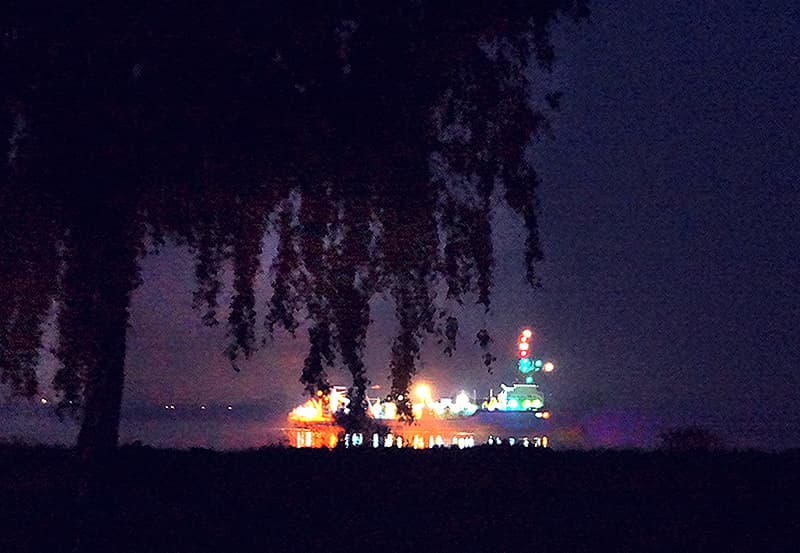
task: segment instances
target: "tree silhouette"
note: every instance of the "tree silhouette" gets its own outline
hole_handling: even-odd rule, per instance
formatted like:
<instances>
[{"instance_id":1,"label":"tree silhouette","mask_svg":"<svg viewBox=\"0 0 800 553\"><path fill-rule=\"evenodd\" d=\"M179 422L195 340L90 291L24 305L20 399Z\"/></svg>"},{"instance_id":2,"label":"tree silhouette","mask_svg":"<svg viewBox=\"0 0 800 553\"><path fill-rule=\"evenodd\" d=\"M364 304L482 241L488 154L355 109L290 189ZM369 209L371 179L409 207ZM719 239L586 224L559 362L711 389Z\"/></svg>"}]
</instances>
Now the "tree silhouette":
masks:
<instances>
[{"instance_id":1,"label":"tree silhouette","mask_svg":"<svg viewBox=\"0 0 800 553\"><path fill-rule=\"evenodd\" d=\"M671 451L707 451L718 450L723 447L723 442L719 436L707 428L697 425L690 425L669 429L664 431L659 434L660 449Z\"/></svg>"},{"instance_id":2,"label":"tree silhouette","mask_svg":"<svg viewBox=\"0 0 800 553\"><path fill-rule=\"evenodd\" d=\"M130 295L139 282L138 263L149 247L168 238L187 245L195 255L197 287L194 299L205 324L216 324L222 266L231 264L234 274L227 353L231 360L250 355L259 344L254 286L264 233L274 232L279 245L271 267L272 293L263 323L268 333L278 326L294 332L301 318L307 319L310 348L300 378L309 394L328 389L327 369L339 362L352 373L351 397L356 421L364 411L367 381L362 357L370 317L369 300L379 293L392 297L399 325L391 356L392 395L407 397L424 335L439 332L453 351L458 324L437 293L442 282L447 300L459 303L472 292L488 310L492 283L491 202L499 194L523 218L528 231L525 253L528 282L535 284L539 250L536 211L536 175L524 156L532 137L546 127L546 112L557 104L557 93L538 99L531 94L537 66L547 71L554 59L548 28L561 15L580 19L589 13L583 0L424 3L410 0L389 5L352 2L249 3L221 6L200 1L48 6L46 11L31 2L12 3L3 9L2 132L5 147L0 192L0 363L3 381L21 394L34 394L43 323L55 304L57 310L60 408L82 417L78 448L87 457L101 457L116 447ZM410 404L400 401L400 413L411 416Z\"/></svg>"}]
</instances>

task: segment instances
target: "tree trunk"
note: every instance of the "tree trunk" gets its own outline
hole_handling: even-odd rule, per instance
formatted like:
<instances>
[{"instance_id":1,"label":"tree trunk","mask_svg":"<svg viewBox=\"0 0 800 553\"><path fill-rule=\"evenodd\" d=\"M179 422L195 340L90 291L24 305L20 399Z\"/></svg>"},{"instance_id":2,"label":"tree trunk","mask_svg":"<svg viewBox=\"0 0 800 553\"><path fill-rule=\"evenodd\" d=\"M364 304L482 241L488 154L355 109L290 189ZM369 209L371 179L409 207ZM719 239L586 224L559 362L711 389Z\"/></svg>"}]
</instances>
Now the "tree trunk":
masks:
<instances>
[{"instance_id":1,"label":"tree trunk","mask_svg":"<svg viewBox=\"0 0 800 553\"><path fill-rule=\"evenodd\" d=\"M77 553L112 549L116 524L115 515L113 510L117 465L114 454L117 446L120 414L123 389L125 350L125 338L128 314L127 309L113 302L104 306L104 316L95 322L105 324L98 332L100 352L97 364L89 369L85 386L85 400L83 417L77 444L80 471L77 490L76 532L73 551ZM114 292L105 289L106 294Z\"/></svg>"},{"instance_id":2,"label":"tree trunk","mask_svg":"<svg viewBox=\"0 0 800 553\"><path fill-rule=\"evenodd\" d=\"M85 385L83 417L76 447L83 462L106 463L117 446L120 414L124 381L124 370L128 313L127 305L120 305L118 299L128 297L127 291L121 289L111 290L112 286L107 286L105 290L100 291L101 301L104 304L97 320L98 356L97 363L89 368ZM103 295L117 295L119 298L108 298Z\"/></svg>"},{"instance_id":3,"label":"tree trunk","mask_svg":"<svg viewBox=\"0 0 800 553\"><path fill-rule=\"evenodd\" d=\"M87 261L84 277L88 285L84 299L90 303L85 324L92 337L91 365L86 367L82 423L76 448L82 461L105 464L117 446L124 378L124 369L130 296L136 281L136 240L127 230L126 217L115 210L101 210L76 229L77 247L85 251L80 260Z\"/></svg>"},{"instance_id":4,"label":"tree trunk","mask_svg":"<svg viewBox=\"0 0 800 553\"><path fill-rule=\"evenodd\" d=\"M85 211L71 231L71 255L67 261L75 272L69 275L72 307L76 313L74 320L75 363L83 369L83 394L82 421L76 448L80 470L78 477L75 534L73 541L74 551L108 550L113 542L117 522L112 508L117 472L115 455L118 439L123 388L130 295L137 281L137 240L125 210L102 207Z\"/></svg>"}]
</instances>

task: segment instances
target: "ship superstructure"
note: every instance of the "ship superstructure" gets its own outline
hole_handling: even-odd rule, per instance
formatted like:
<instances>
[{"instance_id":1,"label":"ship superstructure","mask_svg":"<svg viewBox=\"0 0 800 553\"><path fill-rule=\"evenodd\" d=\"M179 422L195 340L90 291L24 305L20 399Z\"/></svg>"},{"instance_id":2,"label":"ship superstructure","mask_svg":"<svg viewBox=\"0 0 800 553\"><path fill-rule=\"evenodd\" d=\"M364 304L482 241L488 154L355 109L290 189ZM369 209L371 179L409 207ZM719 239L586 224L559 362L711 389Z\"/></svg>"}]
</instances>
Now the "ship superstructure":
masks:
<instances>
[{"instance_id":1,"label":"ship superstructure","mask_svg":"<svg viewBox=\"0 0 800 553\"><path fill-rule=\"evenodd\" d=\"M446 446L463 448L483 444L503 444L547 447L549 442L544 421L551 417L550 411L545 408L545 397L534 378L533 374L553 372L554 364L531 356L530 343L532 332L526 328L521 331L518 341L517 377L523 382L503 383L496 394L492 391L481 401L461 390L455 397L442 397L434 399L431 387L428 383L418 383L412 391L413 423L399 420L397 405L393 398L368 397L367 413L388 431L367 436L362 433L348 433L335 422L337 413L349 413L349 401L346 387L333 385L328 394L320 393L291 411L288 417L291 427L286 429L290 444L296 447L410 447L417 449ZM396 400L404 401L400 395Z\"/></svg>"}]
</instances>

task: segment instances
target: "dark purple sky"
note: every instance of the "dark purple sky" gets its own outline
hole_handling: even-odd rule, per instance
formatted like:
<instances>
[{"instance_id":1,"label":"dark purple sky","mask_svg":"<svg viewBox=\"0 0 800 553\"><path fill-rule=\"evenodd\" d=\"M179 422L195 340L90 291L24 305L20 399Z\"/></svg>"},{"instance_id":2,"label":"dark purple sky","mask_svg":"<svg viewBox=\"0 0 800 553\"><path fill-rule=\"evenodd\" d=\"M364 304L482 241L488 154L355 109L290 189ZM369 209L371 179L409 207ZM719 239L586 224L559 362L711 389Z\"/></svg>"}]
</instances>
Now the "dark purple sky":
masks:
<instances>
[{"instance_id":1,"label":"dark purple sky","mask_svg":"<svg viewBox=\"0 0 800 553\"><path fill-rule=\"evenodd\" d=\"M732 444L771 448L800 447L800 216L800 10L793 1L707 3L674 1L595 3L589 25L564 24L555 31L557 66L550 80L565 90L562 113L554 120L555 141L539 141L532 156L541 176L541 224L546 260L541 269L544 287L533 291L524 284L521 222L501 208L496 212L496 284L489 316L476 306L461 312L462 331L457 355L447 359L433 346L426 349L419 376L444 395L475 388L480 395L512 378L516 334L526 324L535 329L534 349L557 363L558 370L543 382L559 424L582 431L591 445L648 445L661 428L694 422L710 427ZM293 341L281 335L235 373L224 358L224 329L204 329L191 309L192 261L185 251L170 247L143 262L144 284L133 297L122 440L139 438L159 444L232 443L221 438L209 440L201 423L170 424L158 407L166 403L240 405L280 414L302 398L299 372L306 346L303 332ZM366 359L373 383L386 385L389 346L394 326L390 305L376 300ZM4 435L69 440L71 428L16 407L1 414L8 422ZM485 323L492 331L499 360L494 374L487 373L472 342L475 332ZM237 444L258 445L261 438L241 425ZM333 380L347 384L347 374L333 372Z\"/></svg>"}]
</instances>

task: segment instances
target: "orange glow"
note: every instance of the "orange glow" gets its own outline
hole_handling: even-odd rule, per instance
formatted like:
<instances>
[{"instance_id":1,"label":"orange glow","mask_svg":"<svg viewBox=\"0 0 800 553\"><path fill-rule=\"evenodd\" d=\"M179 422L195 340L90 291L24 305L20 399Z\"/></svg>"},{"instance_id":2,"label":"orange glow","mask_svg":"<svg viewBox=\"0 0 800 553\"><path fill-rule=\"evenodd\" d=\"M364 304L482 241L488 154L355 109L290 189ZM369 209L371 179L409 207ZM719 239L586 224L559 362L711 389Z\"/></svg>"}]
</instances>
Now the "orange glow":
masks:
<instances>
[{"instance_id":1,"label":"orange glow","mask_svg":"<svg viewBox=\"0 0 800 553\"><path fill-rule=\"evenodd\" d=\"M549 419L551 415L549 411L546 411L542 413L542 418L545 419Z\"/></svg>"},{"instance_id":2,"label":"orange glow","mask_svg":"<svg viewBox=\"0 0 800 553\"><path fill-rule=\"evenodd\" d=\"M301 405L293 409L288 416L289 420L295 422L332 422L334 419L327 408L327 401L323 398L311 398Z\"/></svg>"},{"instance_id":3,"label":"orange glow","mask_svg":"<svg viewBox=\"0 0 800 553\"><path fill-rule=\"evenodd\" d=\"M418 383L414 389L414 393L418 399L425 403L430 402L432 398L432 394L430 386L424 383Z\"/></svg>"},{"instance_id":4,"label":"orange glow","mask_svg":"<svg viewBox=\"0 0 800 553\"><path fill-rule=\"evenodd\" d=\"M309 426L301 428L291 428L285 429L289 444L293 447L302 448L322 448L326 447L332 449L336 447L338 443L338 436L342 431L341 427L319 424L321 425L313 424Z\"/></svg>"},{"instance_id":5,"label":"orange glow","mask_svg":"<svg viewBox=\"0 0 800 553\"><path fill-rule=\"evenodd\" d=\"M552 362L548 362L544 364L543 368L544 372L552 372L554 369L554 365Z\"/></svg>"}]
</instances>

